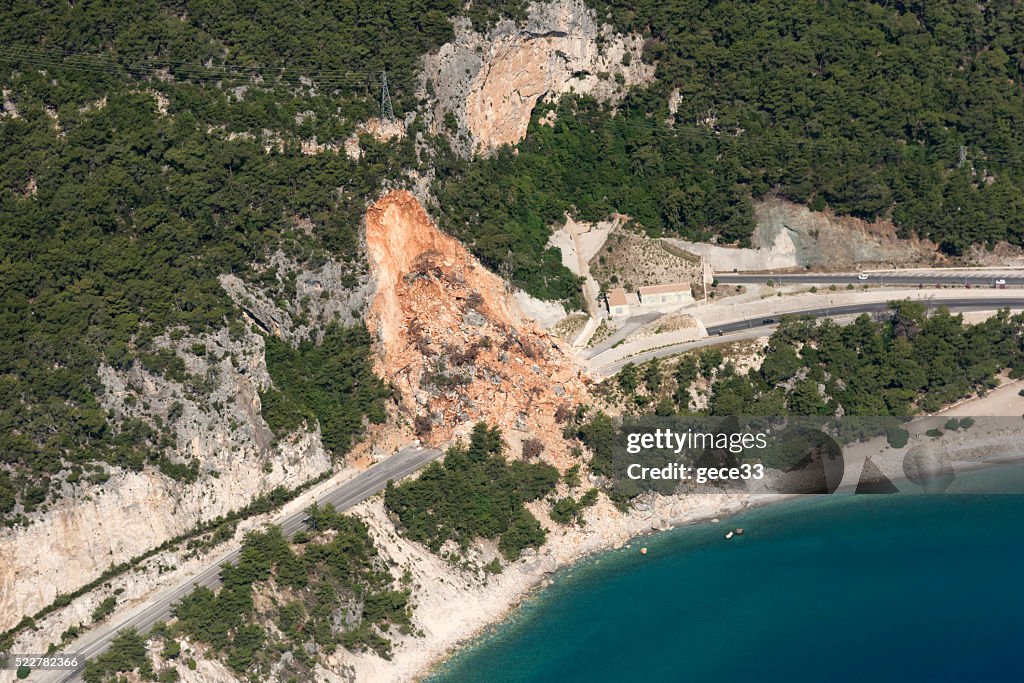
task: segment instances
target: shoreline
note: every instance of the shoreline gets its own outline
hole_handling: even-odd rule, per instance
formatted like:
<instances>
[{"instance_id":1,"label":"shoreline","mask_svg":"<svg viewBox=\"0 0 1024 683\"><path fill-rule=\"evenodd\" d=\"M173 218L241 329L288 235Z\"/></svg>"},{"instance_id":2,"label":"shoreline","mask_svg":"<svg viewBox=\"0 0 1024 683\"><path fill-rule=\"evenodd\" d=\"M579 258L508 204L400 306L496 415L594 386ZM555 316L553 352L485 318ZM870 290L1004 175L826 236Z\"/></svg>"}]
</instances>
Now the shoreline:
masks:
<instances>
[{"instance_id":1,"label":"shoreline","mask_svg":"<svg viewBox=\"0 0 1024 683\"><path fill-rule=\"evenodd\" d=\"M777 494L745 494L747 498L739 502L733 502L716 510L699 513L695 515L683 515L666 519L664 529L650 525L645 529L641 529L619 542L586 549L567 562L558 565L552 574L558 574L569 570L583 562L601 555L629 547L639 539L657 536L704 524L716 524L740 513L750 510L797 499L810 494L781 493ZM496 628L508 619L527 602L538 597L541 592L552 584L553 578L548 575L540 575L529 587L501 610L497 617L477 627L470 633L452 644L448 644L424 667L413 676L411 680L420 683L439 672L442 667L460 652L470 647L490 630ZM678 499L682 496L668 496L666 500ZM623 515L627 520L632 515Z\"/></svg>"},{"instance_id":2,"label":"shoreline","mask_svg":"<svg viewBox=\"0 0 1024 683\"><path fill-rule=\"evenodd\" d=\"M665 516L657 515L654 508L659 506L663 508L682 503L687 495L660 496L643 509L632 509L617 519L606 517L602 521L587 519L586 534L601 536L603 525L607 531L623 524L633 528L627 536L590 546L558 563L551 574L562 573L587 560L631 545L641 539L690 527L723 521L742 512L802 498L806 496L837 495L841 496L854 495L852 486L845 486L830 494L772 493L742 494L724 494L723 504L715 508ZM551 575L539 574L526 589L511 596L507 604L487 622L477 626L454 642L442 643L426 665L418 669L410 680L421 682L438 673L441 668L461 651L472 648L477 641L510 617L528 601L537 598L542 590L552 585ZM981 461L957 461L955 470L965 472L1024 462L1024 457L1011 457L1004 459ZM960 407L993 398L992 394L1004 394L1018 387L1015 381L1005 383L985 397L974 396L955 405ZM570 533L566 532L548 542L556 546L563 544ZM930 416L921 415L919 419L942 416L945 410Z\"/></svg>"},{"instance_id":3,"label":"shoreline","mask_svg":"<svg viewBox=\"0 0 1024 683\"><path fill-rule=\"evenodd\" d=\"M585 561L631 546L640 540L682 530L691 527L722 522L740 513L806 497L837 496L844 497L856 495L851 492L827 494L759 494L739 505L729 505L717 512L710 512L696 516L669 519L667 528L650 528L637 532L621 543L588 549L567 563L559 565L552 576L541 576L493 619L477 627L470 633L456 642L445 646L441 652L431 659L429 664L416 673L411 680L420 683L439 673L444 666L460 653L474 647L483 638L494 633L529 601L534 600L557 579L557 575L570 571ZM1007 460L970 463L960 463L959 471L974 472L1001 466L1024 464L1024 456ZM930 495L923 493L902 495Z\"/></svg>"}]
</instances>

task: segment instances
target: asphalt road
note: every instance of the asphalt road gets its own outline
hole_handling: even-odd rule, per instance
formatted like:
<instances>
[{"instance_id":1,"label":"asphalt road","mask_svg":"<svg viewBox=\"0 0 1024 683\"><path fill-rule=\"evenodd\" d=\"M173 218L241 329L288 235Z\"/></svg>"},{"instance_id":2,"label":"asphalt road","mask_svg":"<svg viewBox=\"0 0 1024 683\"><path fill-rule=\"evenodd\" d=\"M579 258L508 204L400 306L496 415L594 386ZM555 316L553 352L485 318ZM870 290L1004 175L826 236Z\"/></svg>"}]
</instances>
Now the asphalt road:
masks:
<instances>
[{"instance_id":1,"label":"asphalt road","mask_svg":"<svg viewBox=\"0 0 1024 683\"><path fill-rule=\"evenodd\" d=\"M771 282L777 284L837 284L886 285L950 285L982 287L993 287L997 280L1004 280L1006 286L1024 286L1024 275L1019 270L1003 272L997 271L973 272L969 271L951 272L933 271L865 272L866 279L861 280L858 273L758 274L742 273L716 273L715 278L722 284L766 283Z\"/></svg>"},{"instance_id":2,"label":"asphalt road","mask_svg":"<svg viewBox=\"0 0 1024 683\"><path fill-rule=\"evenodd\" d=\"M664 313L657 311L650 312L628 317L622 326L609 337L583 353L586 358L591 358L613 347L615 344L624 339L641 327L661 317Z\"/></svg>"},{"instance_id":3,"label":"asphalt road","mask_svg":"<svg viewBox=\"0 0 1024 683\"><path fill-rule=\"evenodd\" d=\"M214 564L199 574L160 595L152 604L131 616L115 627L94 632L91 639L82 644L75 644L67 651L79 654L83 662L102 654L119 631L131 627L142 633L147 632L155 623L171 619L171 607L198 586L214 588L220 585L220 566L237 561L240 551L236 549L222 557ZM317 499L317 505L331 504L338 510L346 509L368 498L385 487L389 480L399 480L439 457L442 452L436 449L410 446L399 451L385 460L371 467ZM306 511L299 511L283 518L277 522L288 537L305 528ZM80 679L81 669L74 671L34 671L32 680L71 681Z\"/></svg>"},{"instance_id":4,"label":"asphalt road","mask_svg":"<svg viewBox=\"0 0 1024 683\"><path fill-rule=\"evenodd\" d=\"M871 302L836 306L825 306L786 313L771 317L758 317L707 326L708 337L699 341L685 342L655 349L609 363L592 369L595 375L602 377L612 376L628 363L641 364L657 358L667 357L698 348L765 336L776 327L781 316L806 316L836 318L851 318L861 314L888 311L889 302ZM1024 308L1024 294L1020 297L984 299L976 298L947 298L921 301L930 308L944 307L956 312L996 310L1002 308Z\"/></svg>"}]
</instances>

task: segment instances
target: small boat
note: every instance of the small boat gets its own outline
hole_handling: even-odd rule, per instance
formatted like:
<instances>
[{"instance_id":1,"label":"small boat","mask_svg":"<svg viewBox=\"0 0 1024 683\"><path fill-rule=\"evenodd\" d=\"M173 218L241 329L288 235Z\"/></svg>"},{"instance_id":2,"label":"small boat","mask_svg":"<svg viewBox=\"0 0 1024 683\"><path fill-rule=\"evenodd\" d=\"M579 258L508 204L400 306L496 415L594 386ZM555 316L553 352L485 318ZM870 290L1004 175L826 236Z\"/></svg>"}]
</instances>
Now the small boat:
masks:
<instances>
[{"instance_id":1,"label":"small boat","mask_svg":"<svg viewBox=\"0 0 1024 683\"><path fill-rule=\"evenodd\" d=\"M732 539L734 535L734 531L729 531L724 536L726 540L728 540Z\"/></svg>"},{"instance_id":2,"label":"small boat","mask_svg":"<svg viewBox=\"0 0 1024 683\"><path fill-rule=\"evenodd\" d=\"M744 533L744 529L742 528L736 528L735 530L735 534L737 535L741 535Z\"/></svg>"},{"instance_id":3,"label":"small boat","mask_svg":"<svg viewBox=\"0 0 1024 683\"><path fill-rule=\"evenodd\" d=\"M648 550L647 547L643 547L639 550L642 555L646 555Z\"/></svg>"}]
</instances>

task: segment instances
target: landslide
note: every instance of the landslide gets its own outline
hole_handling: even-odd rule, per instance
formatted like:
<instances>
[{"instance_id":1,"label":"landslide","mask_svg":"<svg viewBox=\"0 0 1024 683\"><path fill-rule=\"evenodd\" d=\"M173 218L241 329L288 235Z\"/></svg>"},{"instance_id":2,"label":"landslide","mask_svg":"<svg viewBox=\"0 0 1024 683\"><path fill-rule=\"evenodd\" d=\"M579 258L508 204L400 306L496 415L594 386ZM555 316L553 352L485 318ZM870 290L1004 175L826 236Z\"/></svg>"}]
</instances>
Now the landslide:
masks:
<instances>
[{"instance_id":1,"label":"landslide","mask_svg":"<svg viewBox=\"0 0 1024 683\"><path fill-rule=\"evenodd\" d=\"M458 241L438 230L416 199L406 191L393 191L368 209L366 221L367 250L377 289L367 317L368 328L378 337L377 372L397 387L403 409L413 419L428 442L440 444L465 433L474 422L482 420L499 426L511 442L534 436L544 444L544 458L562 468L572 463L555 414L560 405L570 408L590 400L586 382L570 349L521 315L504 282L479 264Z\"/></svg>"}]
</instances>

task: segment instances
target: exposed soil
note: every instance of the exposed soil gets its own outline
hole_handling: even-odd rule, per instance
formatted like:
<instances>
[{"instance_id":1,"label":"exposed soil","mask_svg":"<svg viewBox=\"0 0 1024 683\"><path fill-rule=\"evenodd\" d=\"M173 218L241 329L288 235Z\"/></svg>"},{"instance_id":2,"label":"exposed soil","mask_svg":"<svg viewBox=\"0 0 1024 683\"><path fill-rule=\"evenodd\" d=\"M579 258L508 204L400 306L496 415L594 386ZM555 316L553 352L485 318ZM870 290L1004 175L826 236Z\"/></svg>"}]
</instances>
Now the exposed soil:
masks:
<instances>
[{"instance_id":1,"label":"exposed soil","mask_svg":"<svg viewBox=\"0 0 1024 683\"><path fill-rule=\"evenodd\" d=\"M394 191L367 210L366 244L377 289L366 322L380 341L376 371L395 385L402 407L428 443L441 444L466 433L477 420L498 425L512 443L525 434L533 434L545 444L545 459L562 468L573 464L553 414L561 404L572 406L590 399L581 368L568 346L521 317L503 281L482 267L458 241L438 230L415 198L405 191Z\"/></svg>"},{"instance_id":2,"label":"exposed soil","mask_svg":"<svg viewBox=\"0 0 1024 683\"><path fill-rule=\"evenodd\" d=\"M696 300L703 297L701 259L663 242L649 238L626 227L621 227L611 232L604 244L590 262L590 272L600 285L608 289L619 286L625 287L628 291L634 291L643 286L681 282L690 282Z\"/></svg>"}]
</instances>

